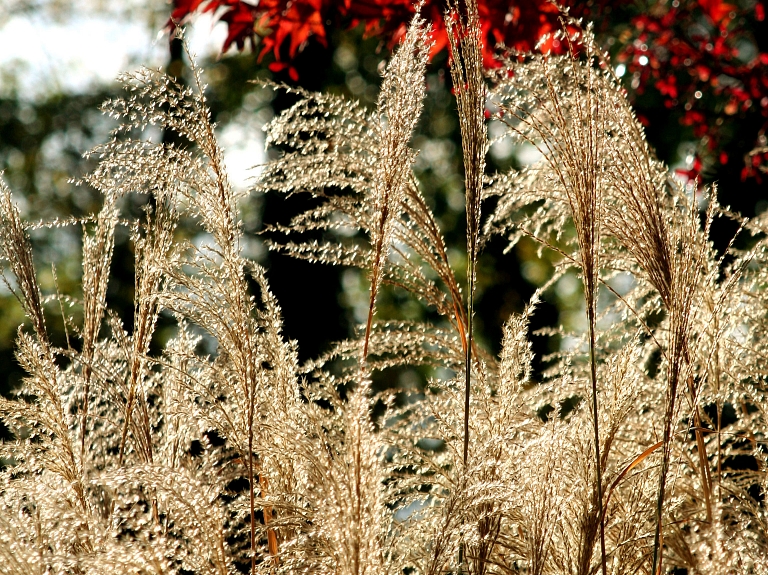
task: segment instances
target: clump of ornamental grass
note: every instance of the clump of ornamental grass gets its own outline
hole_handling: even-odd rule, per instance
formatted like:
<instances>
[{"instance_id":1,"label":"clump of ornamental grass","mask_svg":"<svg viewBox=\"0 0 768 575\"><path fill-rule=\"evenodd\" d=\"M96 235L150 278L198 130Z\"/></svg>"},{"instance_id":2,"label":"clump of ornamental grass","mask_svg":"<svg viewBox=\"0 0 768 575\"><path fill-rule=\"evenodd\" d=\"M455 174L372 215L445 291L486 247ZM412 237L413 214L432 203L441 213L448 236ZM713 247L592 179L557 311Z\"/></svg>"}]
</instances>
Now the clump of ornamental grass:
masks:
<instances>
[{"instance_id":1,"label":"clump of ornamental grass","mask_svg":"<svg viewBox=\"0 0 768 575\"><path fill-rule=\"evenodd\" d=\"M83 223L83 272L81 294L42 293L29 231L5 185L0 192L0 243L8 281L30 321L19 329L16 356L28 375L14 397L0 399L0 415L15 437L0 447L0 574L133 572L137 573L474 574L713 573L766 574L768 527L764 496L768 481L764 448L768 426L765 362L768 351L768 214L747 222L718 203L715 188L701 192L678 183L651 150L606 57L597 48L591 31L564 17L565 55L505 53L491 76L482 75L477 6L472 0L446 13L466 181L467 269L452 269L442 231L414 175L411 137L427 94L425 80L430 28L417 15L387 65L375 110L341 97L292 89L297 101L266 126L268 144L280 152L260 173L254 192L311 195L314 208L267 230L271 247L304 259L365 269L370 282L368 315L356 338L334 343L324 356L299 365L296 344L282 336L279 304L269 290L266 271L244 256L239 206L246 199L230 186L197 66L189 86L151 69L122 76L126 96L106 102L103 111L119 121L110 141L94 149L99 166L81 182L103 194L103 209ZM473 333L475 278L482 247L498 235L512 247L525 236L560 258L555 274L523 310L506 321L499 358L482 349ZM568 334L574 343L548 358L542 375L533 375L529 325L537 304L559 277L572 269L583 279L586 331ZM128 225L136 259L134 315L130 323L110 309L106 301L116 229ZM530 166L500 174L486 174L487 114L507 125L505 137L537 147L542 158ZM376 313L377 294L384 283L404 291L436 312L432 324L387 321ZM434 374L422 396L406 397L395 389L374 395L370 383L372 373L403 365L423 365ZM716 218L736 218L746 250L711 245L711 227ZM143 218L124 220L121 207L130 193L150 196ZM46 316L61 312L67 333L66 347L54 345ZM198 225L206 241L186 242L178 230L180 218ZM174 335L160 347L155 325L162 316L176 325ZM176 135L163 144L140 137L147 125ZM373 404L385 408L374 420Z\"/></svg>"}]
</instances>

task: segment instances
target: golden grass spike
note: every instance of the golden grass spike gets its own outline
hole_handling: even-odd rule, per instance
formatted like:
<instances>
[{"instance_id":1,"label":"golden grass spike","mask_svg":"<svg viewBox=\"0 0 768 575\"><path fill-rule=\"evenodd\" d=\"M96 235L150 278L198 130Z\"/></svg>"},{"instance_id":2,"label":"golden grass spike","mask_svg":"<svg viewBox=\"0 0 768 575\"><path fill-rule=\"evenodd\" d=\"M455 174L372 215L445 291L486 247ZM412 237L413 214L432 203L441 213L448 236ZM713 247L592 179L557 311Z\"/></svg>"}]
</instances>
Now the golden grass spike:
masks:
<instances>
[{"instance_id":1,"label":"golden grass spike","mask_svg":"<svg viewBox=\"0 0 768 575\"><path fill-rule=\"evenodd\" d=\"M451 74L459 118L465 176L465 197L467 225L467 339L465 367L465 434L463 459L466 466L468 458L469 432L468 426L473 339L472 329L474 308L473 304L479 243L481 204L487 147L487 135L485 121L486 89L482 65L482 43L477 4L475 0L468 0L461 9L457 2L445 16L451 52Z\"/></svg>"}]
</instances>

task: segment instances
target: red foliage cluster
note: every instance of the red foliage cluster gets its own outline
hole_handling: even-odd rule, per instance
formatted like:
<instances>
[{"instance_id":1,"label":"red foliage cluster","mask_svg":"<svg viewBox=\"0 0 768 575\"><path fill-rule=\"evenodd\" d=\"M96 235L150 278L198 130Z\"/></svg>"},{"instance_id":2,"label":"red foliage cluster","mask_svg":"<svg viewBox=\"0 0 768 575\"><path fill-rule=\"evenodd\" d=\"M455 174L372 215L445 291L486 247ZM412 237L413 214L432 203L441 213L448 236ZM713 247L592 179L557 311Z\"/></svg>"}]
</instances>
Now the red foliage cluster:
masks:
<instances>
[{"instance_id":1,"label":"red foliage cluster","mask_svg":"<svg viewBox=\"0 0 768 575\"><path fill-rule=\"evenodd\" d=\"M692 128L694 136L701 139L705 146L702 151L706 162L725 164L730 160L725 152L718 152L730 123L749 115L762 118L762 126L756 126L760 135L768 125L768 53L760 51L754 37L755 25L765 20L765 6L759 1L740 6L720 0L653 0L648 10L632 18L623 34L618 35L621 45L617 61L624 63L631 76L631 87L640 95L650 86L655 87L667 108L681 110L681 123ZM759 166L754 153L745 163L741 178L758 175L755 168ZM702 158L697 158L687 175L697 176L702 168Z\"/></svg>"},{"instance_id":2,"label":"red foliage cluster","mask_svg":"<svg viewBox=\"0 0 768 575\"><path fill-rule=\"evenodd\" d=\"M573 16L587 15L601 21L600 29L615 37L616 61L624 65L633 91L638 95L653 87L669 109L681 110L680 121L704 142L703 154L687 174L697 176L705 164L728 163L728 155L719 151L729 121L757 113L768 123L768 53L759 51L754 32L755 26L766 18L763 0L660 0L649 0L640 12L630 7L622 12L622 21L613 21L619 5L627 6L626 0L596 0L592 2L567 1ZM249 41L254 47L259 37L261 58L271 53L275 59L269 66L272 71L287 71L295 81L299 76L290 62L311 38L327 46L327 26L364 26L367 34L384 37L392 44L399 40L413 14L415 4L410 0L175 0L170 27L183 21L196 11L211 12L228 26L228 35L223 47L226 52L233 45L242 50ZM490 67L494 65L493 52L497 44L524 51L531 50L559 26L557 7L548 0L478 0L485 50L485 64ZM446 0L424 0L423 15L433 23L434 54L447 45L443 15ZM743 177L755 175L754 156L745 162ZM558 51L556 40L546 40L542 48ZM763 135L767 124L755 128Z\"/></svg>"},{"instance_id":3,"label":"red foliage cluster","mask_svg":"<svg viewBox=\"0 0 768 575\"><path fill-rule=\"evenodd\" d=\"M327 45L327 25L364 25L367 36L383 36L393 45L400 39L414 13L414 3L410 0L261 0L255 3L239 0L175 0L169 24L172 28L195 12L211 12L228 25L228 34L223 47L224 53L234 45L242 50L248 42L256 44L256 36L260 37L260 58L271 52L275 58L270 68L274 71L290 68L290 62L311 38L323 45ZM548 0L479 0L480 19L483 27L486 66L494 66L493 49L499 43L525 52L534 49L539 40L558 27L558 8ZM447 37L443 20L446 2L438 0L425 0L422 14L433 23L433 55L447 46ZM547 48L558 48L550 43Z\"/></svg>"}]
</instances>

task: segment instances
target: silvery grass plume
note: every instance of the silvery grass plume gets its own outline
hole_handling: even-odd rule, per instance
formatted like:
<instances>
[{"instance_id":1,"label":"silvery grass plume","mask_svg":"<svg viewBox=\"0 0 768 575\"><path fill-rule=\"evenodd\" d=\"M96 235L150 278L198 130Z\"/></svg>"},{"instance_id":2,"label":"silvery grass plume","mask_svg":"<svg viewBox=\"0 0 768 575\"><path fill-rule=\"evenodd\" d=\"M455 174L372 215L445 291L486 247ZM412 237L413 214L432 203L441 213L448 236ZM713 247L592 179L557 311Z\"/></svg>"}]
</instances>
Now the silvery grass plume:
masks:
<instances>
[{"instance_id":1,"label":"silvery grass plume","mask_svg":"<svg viewBox=\"0 0 768 575\"><path fill-rule=\"evenodd\" d=\"M83 181L104 196L103 210L84 222L82 294L43 293L35 267L33 242L6 186L0 190L0 248L11 288L29 318L17 335L17 357L28 375L14 397L0 399L0 415L15 437L0 447L0 573L278 574L593 574L602 569L617 575L679 569L694 573L765 574L768 551L766 409L768 215L747 222L718 203L715 189L702 193L676 183L651 151L606 58L595 47L589 29L569 38L584 51L563 56L509 56L489 79L478 74L474 3L452 18L457 87L467 182L470 276L484 242L495 234L534 238L561 257L555 274L523 311L505 322L499 358L483 350L471 333L472 287L465 296L448 261L446 242L412 172L409 143L423 99L428 30L417 16L389 65L376 111L334 97L297 91L299 101L268 127L270 142L285 152L262 170L257 190L312 193L320 205L271 233L299 233L302 241L274 245L296 256L364 268L371 279L369 315L358 339L336 343L327 354L299 366L296 345L282 336L280 310L262 268L244 258L238 196L228 181L197 66L188 85L146 69L121 78L128 94L105 103L104 110L120 121L112 140L92 151L101 161ZM534 374L529 329L538 300L570 269L583 274L587 320L585 334L551 330L576 342L547 357L544 373ZM483 191L485 82L512 135L538 145L543 158L533 166L495 176ZM124 322L106 302L115 231L124 225L130 231L136 274L133 317ZM373 321L376 293L383 282L399 286L438 312L441 324ZM434 367L424 393L371 392L371 373L406 364ZM740 232L728 246L713 246L713 227L721 217L734 220ZM151 198L142 218L121 220L124 197L143 193ZM67 346L57 346L45 317L62 313ZM174 144L156 144L140 134L149 125L175 134ZM161 316L177 326L167 342L155 332ZM496 202L480 234L480 199ZM383 406L383 416L373 419L373 402Z\"/></svg>"},{"instance_id":2,"label":"silvery grass plume","mask_svg":"<svg viewBox=\"0 0 768 575\"><path fill-rule=\"evenodd\" d=\"M371 282L368 314L361 347L367 362L380 367L385 363L432 363L434 345L444 352L434 360L453 366L461 357L452 338L459 337L461 346L467 348L466 317L461 290L449 263L444 238L416 183L411 166L416 154L408 145L420 113L425 92L425 67L430 46L428 28L417 15L385 71L382 89L375 112L368 111L358 103L325 94L312 94L289 88L300 100L267 125L267 145L282 149L282 156L265 166L254 191L290 194L307 193L320 200L320 205L294 217L289 224L269 226L270 247L300 258L338 265L352 265L368 270ZM389 323L373 324L376 294L382 282L400 286L434 308L451 324L451 331L436 327ZM349 341L312 365L318 365L335 357L350 358L360 351ZM297 235L304 237L296 242L290 238ZM326 231L321 239L312 236Z\"/></svg>"},{"instance_id":3,"label":"silvery grass plume","mask_svg":"<svg viewBox=\"0 0 768 575\"><path fill-rule=\"evenodd\" d=\"M673 355L669 359L667 410L664 437L664 452L660 479L657 512L657 538L661 538L661 512L663 504L669 449L671 419L674 412L678 384L681 379L688 382L688 390L695 403L696 390L691 374L686 375L679 372L679 366L690 363L688 322L691 315L692 297L696 289L696 275L702 272L703 256L694 244L699 221L694 220L697 210L694 206L682 207L691 219L671 228L662 215L661 204L664 200L660 193L667 187L676 185L671 182L664 166L654 159L645 142L638 121L610 122L609 129L614 133L614 141L622 144L606 147L609 164L606 175L609 192L606 222L610 232L624 247L658 293L671 320L673 337L669 351ZM701 426L700 407L695 405L693 415L699 458L702 486L706 504L707 520L712 521L712 505L710 493L710 475L705 444ZM624 98L614 88L606 93L614 97L608 99L616 114L629 118L634 117ZM705 235L711 224L715 202L711 202L705 225ZM658 540L654 545L656 554L660 544Z\"/></svg>"},{"instance_id":4,"label":"silvery grass plume","mask_svg":"<svg viewBox=\"0 0 768 575\"><path fill-rule=\"evenodd\" d=\"M525 386L529 384L531 355L527 332L532 306L522 315L513 317L506 323L501 361L490 370L481 363L470 398L470 434L469 459L464 463L464 431L465 397L463 376L447 381L434 381L424 399L403 409L401 415L388 431L397 450L394 461L405 469L417 469L417 473L405 479L401 485L404 509L416 510L405 521L406 538L401 542L402 552L420 573L436 574L462 569L480 573L492 573L509 550L509 516L517 512L514 502L521 489L518 472L522 455L520 438L537 434L538 429L547 427L537 420L525 401Z\"/></svg>"},{"instance_id":5,"label":"silvery grass plume","mask_svg":"<svg viewBox=\"0 0 768 575\"><path fill-rule=\"evenodd\" d=\"M20 442L5 450L5 509L14 520L3 524L3 552L13 553L12 571L104 570L128 565L140 572L180 571L227 573L243 570L381 573L390 562L380 449L370 421L368 388L364 381L347 402L338 398L332 379L299 385L294 346L281 338L279 311L261 270L241 257L237 199L228 183L197 68L193 68L194 82L191 89L156 71L144 70L122 79L131 96L106 102L105 111L122 121L112 141L93 151L102 158L97 169L83 180L105 194L105 207L97 221L95 242L86 237L84 249L84 328L65 318L83 341L82 351L57 349L50 344L28 236L8 191L3 188L3 253L15 275L21 301L33 323L33 335L21 334L19 356L30 377L17 400L3 400L3 418L19 433ZM137 270L134 330L126 333L119 319L108 314L109 336L98 341L105 305L105 282L117 219L116 203L127 193L151 194L146 220L131 223ZM388 109L382 96L382 106L397 136L384 141L384 158L394 151L402 157L387 174L391 186L376 193L379 208L399 211L404 186L411 184L408 122L419 118L413 110ZM416 57L425 64L426 34L417 21L404 52L405 63L396 61L389 83L392 98L408 98L402 76ZM159 313L169 314L178 320L178 334L158 357L148 355ZM196 219L206 239L196 245L178 241L175 231L179 215ZM177 133L184 145L157 144L134 137L149 124ZM393 236L389 218L379 218L379 268ZM247 274L259 289L261 304L249 292ZM58 534L51 544L39 534ZM13 549L36 549L26 554Z\"/></svg>"},{"instance_id":6,"label":"silvery grass plume","mask_svg":"<svg viewBox=\"0 0 768 575\"><path fill-rule=\"evenodd\" d=\"M364 362L368 352L368 347L375 307L375 301L382 274L382 270L394 236L393 231L398 220L411 174L411 168L415 155L408 143L421 112L426 89L424 76L430 45L427 39L429 33L418 15L411 24L407 34L385 71L378 103L377 110L385 124L379 155L382 161L376 180L375 202L373 208L376 220L371 232L371 243L373 247L373 258L370 283L370 301L362 356Z\"/></svg>"},{"instance_id":7,"label":"silvery grass plume","mask_svg":"<svg viewBox=\"0 0 768 575\"><path fill-rule=\"evenodd\" d=\"M485 114L486 89L483 73L481 29L479 22L478 6L476 0L469 0L463 4L463 11L456 2L445 16L451 56L450 67L460 126L465 177L465 198L467 229L467 343L465 351L465 405L463 463L467 465L469 440L469 417L471 386L474 300L481 214L481 203L485 166L485 158L488 147Z\"/></svg>"},{"instance_id":8,"label":"silvery grass plume","mask_svg":"<svg viewBox=\"0 0 768 575\"><path fill-rule=\"evenodd\" d=\"M81 407L82 419L80 426L81 432L81 459L85 456L87 435L90 386L95 348L105 311L106 291L108 284L109 272L114 244L114 227L117 221L117 213L115 203L116 197L107 193L105 203L97 218L93 236L84 232L83 241L83 290L82 371L84 382L82 403Z\"/></svg>"},{"instance_id":9,"label":"silvery grass plume","mask_svg":"<svg viewBox=\"0 0 768 575\"><path fill-rule=\"evenodd\" d=\"M276 555L275 534L269 531L267 507L257 499L266 495L267 476L281 470L269 468L271 452L262 444L272 441L262 423L270 415L280 419L297 399L294 350L280 336L279 311L268 291L263 275L240 255L240 233L235 198L224 174L221 151L215 140L197 69L194 89L184 87L158 72L145 70L122 79L131 96L106 102L105 111L122 121L112 141L94 150L102 158L97 169L84 180L105 195L105 208L97 219L95 238L84 241L84 326L69 325L82 339L81 351L57 349L50 343L26 232L6 189L3 196L3 252L15 276L22 302L32 322L34 335L20 334L19 357L30 376L17 400L3 400L3 417L20 434L18 443L5 447L7 466L3 478L18 521L31 521L38 533L63 532L50 546L38 537L38 552L25 560L25 569L108 570L108 565L139 565L132 557L144 557L146 564L136 569L161 572L184 569L200 572L230 573L246 559L254 572L261 555ZM96 342L105 305L105 280L117 217L114 201L133 192L152 194L154 201L145 221L132 224L136 261L136 297L133 333L127 333L118 318L109 319L110 337ZM148 357L157 316L164 309L180 318L180 337L170 343L162 357ZM177 244L174 235L178 212L197 218L211 240L201 247ZM186 139L184 147L161 145L131 137L149 124L176 132ZM247 476L248 503L235 491L226 509L221 503L231 481ZM195 351L200 336L189 334L187 324L217 343L213 358ZM249 270L262 292L262 309L249 294L245 273ZM250 532L249 543L239 558L228 550L240 539L243 527ZM218 450L205 439L212 436L225 438L227 450ZM268 549L263 551L257 535L266 531ZM257 505L266 525L256 526ZM203 455L195 456L194 444L202 442Z\"/></svg>"},{"instance_id":10,"label":"silvery grass plume","mask_svg":"<svg viewBox=\"0 0 768 575\"><path fill-rule=\"evenodd\" d=\"M512 246L525 234L561 254L564 264L583 268L583 239L579 232L579 217L568 191L569 182L562 174L598 173L604 201L591 217L603 221L602 265L607 269L605 278L597 277L617 299L614 312L625 320L605 330L604 342L596 341L598 352L626 339L628 325L635 323L644 335L650 388L659 399L650 401L664 408L646 412L647 424L654 415L657 441L641 440L636 455L623 470L610 471L604 485L605 505L630 472L660 450L661 471L655 497L654 543L646 548L652 571L659 570L664 549L681 565L680 525L667 517L682 503L672 493L668 502L665 493L668 475L673 474L676 489L691 480L685 489L703 515L704 526L712 524L711 464L706 443L712 443L712 429L721 427L721 422L704 423L703 404L715 409L718 403L702 404L702 395L711 384L722 390L722 372L716 367L730 333L723 323L726 310L732 302L738 310L743 304L738 294L745 269L753 264L754 253L737 254L725 249L736 261L725 266L726 256L717 256L708 245L711 225L721 210L712 195L702 226L697 205L670 177L665 167L654 158L606 59L592 48L593 58L581 63L570 57L541 56L506 60L507 68L500 71L496 100L512 135L538 146L544 159L525 169L498 177L490 192L500 196L495 213L488 220L486 232L508 233ZM589 85L601 100L601 118L592 118L592 138L598 139L601 154L592 161L584 157L586 145L568 149L561 144L570 140L564 131L586 125L578 110ZM636 287L627 294L620 294L607 282L611 275L630 273ZM687 417L696 442L677 444L681 432L675 422ZM686 452L686 468L696 473L682 481L683 468L669 469L680 447ZM561 232L571 216L577 230L575 243ZM600 438L601 466L609 462L604 440ZM616 556L625 544L611 550L609 532L607 557ZM569 364L558 363L550 373L561 375ZM578 37L588 45L593 41L589 34ZM675 543L662 537L669 528ZM680 411L683 397L687 398L686 414ZM684 564L696 565L692 552ZM592 75L591 85L580 79ZM606 520L610 522L611 509L606 508ZM583 564L576 572L588 572Z\"/></svg>"},{"instance_id":11,"label":"silvery grass plume","mask_svg":"<svg viewBox=\"0 0 768 575\"><path fill-rule=\"evenodd\" d=\"M516 136L534 146L543 156L551 181L543 185L552 189L551 197L567 201L579 245L578 264L582 272L589 336L591 391L595 461L595 505L598 510L602 574L606 575L602 472L600 447L597 387L597 368L595 354L597 299L603 194L603 135L607 129L600 88L601 81L595 45L589 28L584 30L585 62L578 62L573 43L577 39L564 35L562 39L571 48L567 63L563 64L563 59L547 55L537 56L522 66L517 66L511 59L497 76L493 102L502 110L502 120Z\"/></svg>"}]
</instances>

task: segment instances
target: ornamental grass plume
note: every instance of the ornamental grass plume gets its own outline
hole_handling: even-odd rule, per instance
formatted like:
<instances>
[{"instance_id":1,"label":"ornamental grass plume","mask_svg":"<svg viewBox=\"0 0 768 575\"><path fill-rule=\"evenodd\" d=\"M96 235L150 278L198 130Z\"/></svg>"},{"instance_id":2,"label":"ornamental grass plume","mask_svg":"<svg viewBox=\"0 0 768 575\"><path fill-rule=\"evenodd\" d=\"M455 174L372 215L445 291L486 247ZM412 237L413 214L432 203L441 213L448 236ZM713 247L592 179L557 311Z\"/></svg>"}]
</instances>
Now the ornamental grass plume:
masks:
<instances>
[{"instance_id":1,"label":"ornamental grass plume","mask_svg":"<svg viewBox=\"0 0 768 575\"><path fill-rule=\"evenodd\" d=\"M315 207L267 230L272 248L306 259L367 270L370 283L368 314L357 335L304 363L282 332L281 308L269 289L268 272L244 256L240 208L245 197L230 186L197 65L188 85L149 69L122 76L126 96L105 102L103 110L119 121L111 140L92 151L99 165L81 181L103 195L103 209L84 221L82 293L47 293L39 286L35 245L7 187L0 189L0 247L8 284L29 318L17 334L17 358L27 375L13 396L0 399L0 416L14 437L0 446L0 573L264 574L549 574L768 573L768 520L764 499L768 478L764 448L768 427L765 361L767 354L768 214L748 222L719 204L715 187L704 194L678 184L653 152L591 30L567 19L560 39L574 47L567 55L506 53L491 76L480 75L476 4L468 3L450 12L454 89L462 132L468 223L467 270L453 270L443 233L414 172L412 138L425 97L429 28L417 16L387 66L375 111L344 98L292 89L298 100L266 126L268 144L277 150L254 184L256 192L312 195ZM472 335L474 276L483 245L502 235L512 247L525 236L559 258L554 276L504 327L498 358ZM586 325L534 372L530 325L537 306L561 275L573 271L583 278ZM127 226L136 260L133 318L121 318L106 302L115 233ZM538 146L542 158L527 167L486 175L486 112L508 129L504 136ZM382 285L390 285L432 309L432 323L387 321L374 306ZM394 389L374 392L372 376L403 365L420 365L432 377L420 393ZM719 217L738 221L740 236L724 248L713 245L712 227ZM142 193L152 198L141 218L124 216L125 197ZM67 344L50 336L50 313L63 315ZM163 144L141 136L148 125L176 134ZM204 241L186 242L181 225L196 225ZM167 341L155 329L160 320L175 326Z\"/></svg>"},{"instance_id":2,"label":"ornamental grass plume","mask_svg":"<svg viewBox=\"0 0 768 575\"><path fill-rule=\"evenodd\" d=\"M535 79L540 85L532 84L527 86L514 77L505 80L501 75L496 88L496 102L507 115L504 121L519 137L533 145L543 156L551 173L557 180L559 191L564 192L576 232L579 251L578 259L583 281L588 324L591 386L591 403L594 435L595 481L595 506L598 511L602 574L606 574L602 468L599 435L597 364L595 357L598 277L600 265L600 231L603 212L603 172L602 168L605 126L605 116L598 87L599 73L592 68L595 58L593 42L586 41L586 62L569 70L558 70L558 61L552 62L547 54L539 58L540 73ZM572 38L566 37L572 60L577 57ZM565 83L558 77L562 74L569 76ZM587 29L587 39L592 37Z\"/></svg>"}]
</instances>

